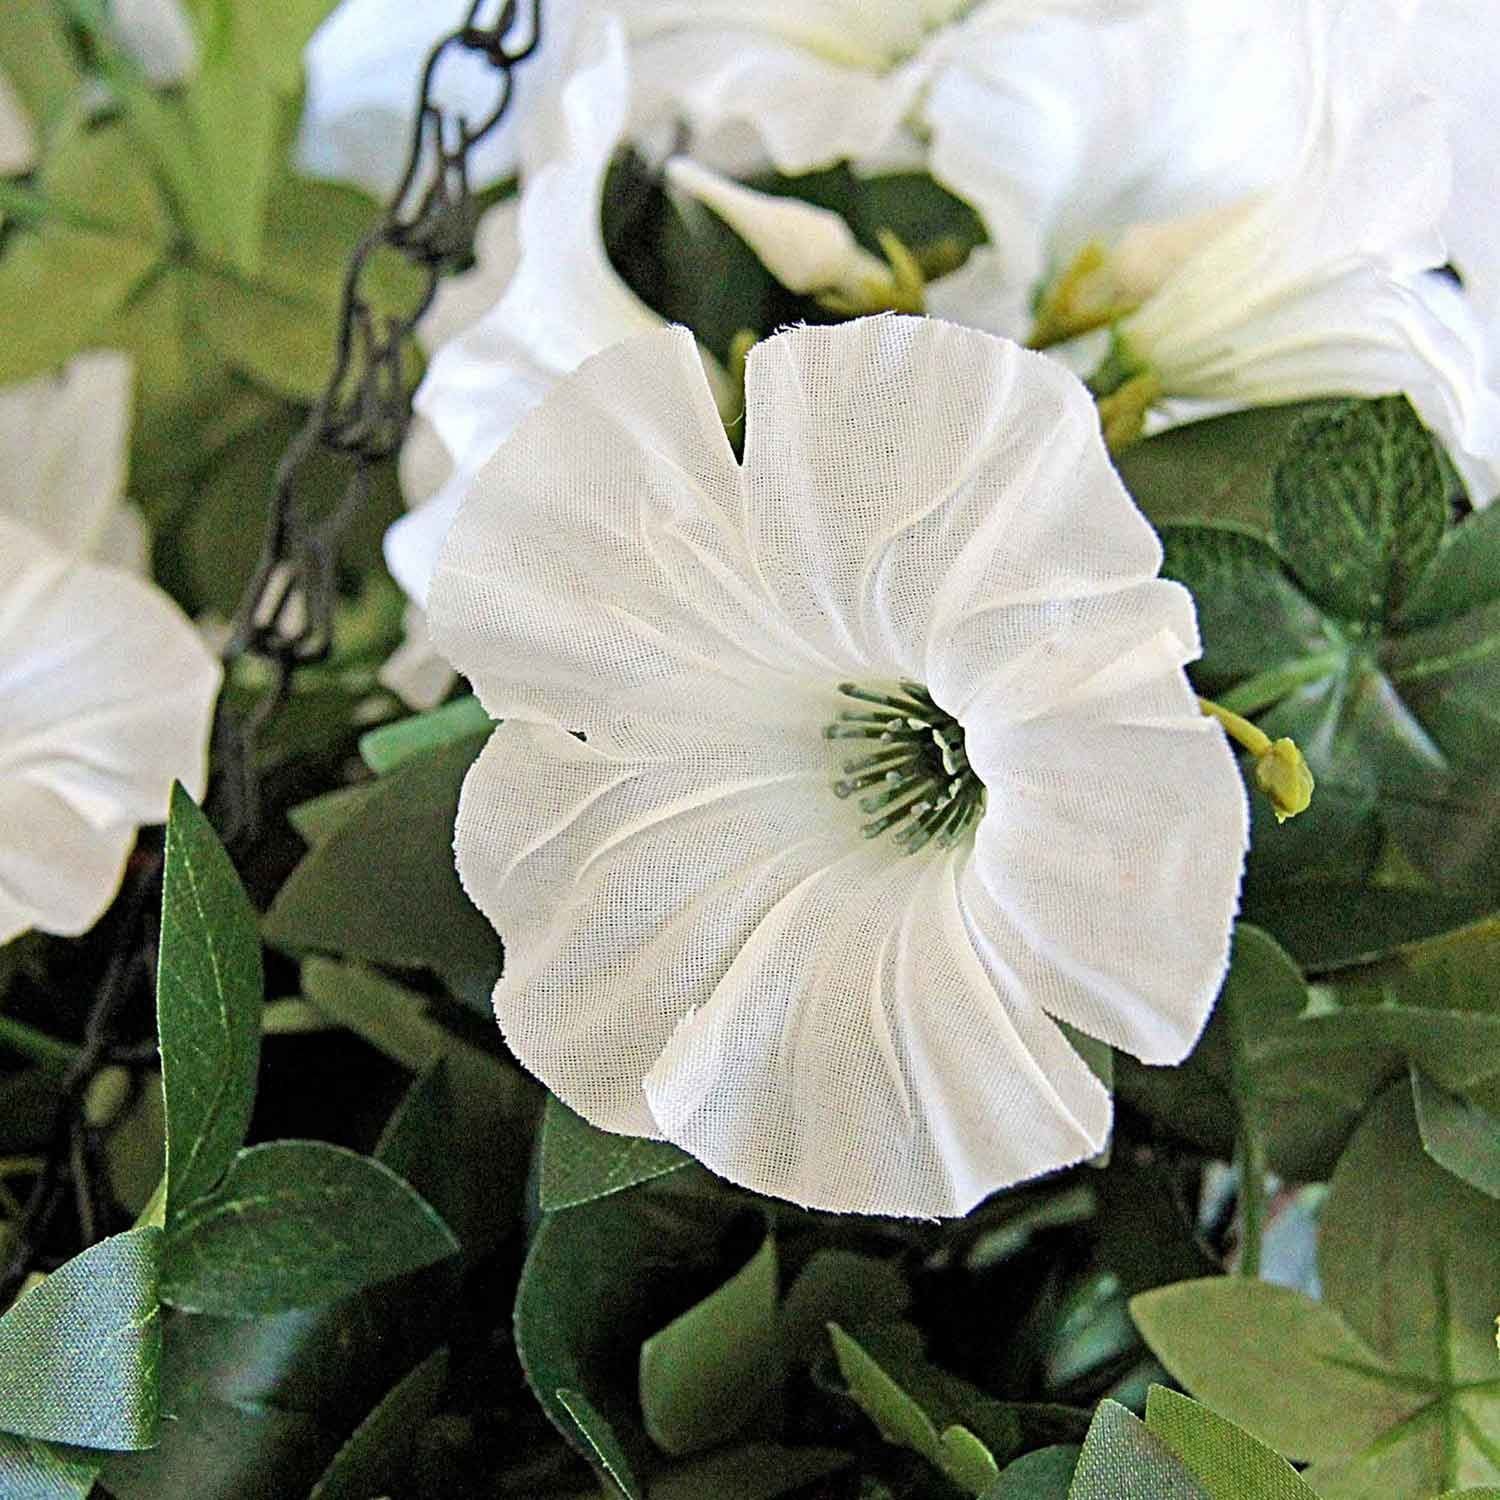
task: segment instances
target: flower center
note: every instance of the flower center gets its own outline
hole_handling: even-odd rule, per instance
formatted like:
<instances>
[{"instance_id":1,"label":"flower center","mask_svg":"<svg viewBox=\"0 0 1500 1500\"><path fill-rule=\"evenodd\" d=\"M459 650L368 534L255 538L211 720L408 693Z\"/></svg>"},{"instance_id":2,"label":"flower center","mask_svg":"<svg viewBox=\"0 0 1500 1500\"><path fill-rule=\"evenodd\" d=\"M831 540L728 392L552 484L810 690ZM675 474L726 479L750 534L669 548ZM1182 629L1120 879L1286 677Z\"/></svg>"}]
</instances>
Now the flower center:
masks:
<instances>
[{"instance_id":1,"label":"flower center","mask_svg":"<svg viewBox=\"0 0 1500 1500\"><path fill-rule=\"evenodd\" d=\"M903 853L912 853L935 841L939 848L949 847L980 817L986 790L968 762L961 724L936 705L923 685L902 680L897 693L878 692L850 683L839 684L838 694L861 705L857 710L843 710L824 732L829 740L865 741L866 753L844 762L833 790L841 799L859 795L858 807L872 819L862 826L867 839L890 831Z\"/></svg>"}]
</instances>

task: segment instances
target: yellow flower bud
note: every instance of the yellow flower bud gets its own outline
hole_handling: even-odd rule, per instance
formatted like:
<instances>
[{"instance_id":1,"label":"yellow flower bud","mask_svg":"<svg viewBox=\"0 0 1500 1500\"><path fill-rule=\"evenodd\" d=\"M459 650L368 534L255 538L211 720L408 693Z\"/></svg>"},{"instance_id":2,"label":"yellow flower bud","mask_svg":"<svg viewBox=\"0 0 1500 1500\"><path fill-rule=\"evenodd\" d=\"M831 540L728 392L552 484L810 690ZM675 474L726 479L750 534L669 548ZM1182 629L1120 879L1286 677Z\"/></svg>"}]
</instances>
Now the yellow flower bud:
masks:
<instances>
[{"instance_id":1,"label":"yellow flower bud","mask_svg":"<svg viewBox=\"0 0 1500 1500\"><path fill-rule=\"evenodd\" d=\"M1281 738L1256 759L1254 773L1257 786L1270 800L1278 822L1283 822L1305 810L1310 803L1314 787L1314 779L1300 750L1290 738Z\"/></svg>"}]
</instances>

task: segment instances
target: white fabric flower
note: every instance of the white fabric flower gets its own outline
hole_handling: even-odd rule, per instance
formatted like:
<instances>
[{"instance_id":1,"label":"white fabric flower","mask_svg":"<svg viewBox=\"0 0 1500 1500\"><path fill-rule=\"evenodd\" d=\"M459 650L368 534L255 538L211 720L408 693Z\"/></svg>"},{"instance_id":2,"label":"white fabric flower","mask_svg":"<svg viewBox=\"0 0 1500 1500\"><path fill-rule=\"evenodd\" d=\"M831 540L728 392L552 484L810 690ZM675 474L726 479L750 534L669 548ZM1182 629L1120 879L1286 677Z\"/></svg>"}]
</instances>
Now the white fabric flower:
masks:
<instances>
[{"instance_id":1,"label":"white fabric flower","mask_svg":"<svg viewBox=\"0 0 1500 1500\"><path fill-rule=\"evenodd\" d=\"M1449 157L1443 108L1423 90L1413 62L1422 44L1411 26L1416 0L1296 0L1261 8L1249 29L1214 12L1201 47L1172 48L1148 22L1112 30L1108 69L1079 67L1067 57L1019 48L1004 57L1011 102L1000 108L999 58L987 62L985 83L950 74L928 106L957 142L960 117L988 124L970 132L966 158L951 150L935 167L982 203L996 242L938 290L930 305L941 313L1009 333L1043 260L1057 273L1089 239L1113 248L1119 290L1141 305L1117 323L1129 356L1157 376L1164 398L1232 407L1334 395L1407 394L1427 423L1444 439L1478 500L1489 497L1500 474L1500 404L1482 387L1480 334L1469 309L1426 274L1447 256L1440 229L1448 197ZM1193 117L1269 122L1270 140L1240 152L1266 180L1257 191L1244 168L1231 172L1215 189L1213 162L1233 159L1223 143L1206 150L1192 124ZM1051 127L1068 109L1036 111L1036 91L1050 106L1065 98L1083 123L1070 134ZM1301 138L1288 162L1277 118L1301 120ZM1006 242L1009 224L1038 224L1044 250L1021 232L1019 246ZM1108 149L1078 149L1100 139L1089 123L1113 118ZM1255 111L1246 79L1278 101L1275 111ZM1228 72L1214 61L1242 42L1244 57ZM1141 252L1148 244L1158 257L1154 278ZM1178 162L1168 146L1180 140L1193 143ZM1147 237L1120 234L1129 223L1150 228ZM1207 92L1220 86L1236 104L1228 107ZM1100 99L1128 101L1101 113Z\"/></svg>"},{"instance_id":2,"label":"white fabric flower","mask_svg":"<svg viewBox=\"0 0 1500 1500\"><path fill-rule=\"evenodd\" d=\"M306 84L304 111L296 146L297 166L308 175L357 184L383 200L398 188L415 119L419 82L432 46L464 23L473 0L440 0L420 5L404 0L343 0L315 32L304 52ZM577 6L571 0L541 0L542 28L538 48L515 69L511 102L505 115L470 156L470 182L477 190L514 173L531 103L546 93L559 51L565 53ZM453 119L461 115L472 125L488 117L499 99L495 70L476 54L450 47L435 78L435 97ZM514 51L523 45L528 9L524 4L508 43ZM478 20L485 25L500 8L488 5Z\"/></svg>"},{"instance_id":3,"label":"white fabric flower","mask_svg":"<svg viewBox=\"0 0 1500 1500\"><path fill-rule=\"evenodd\" d=\"M110 0L108 13L110 26L120 44L134 56L151 83L162 86L183 82L195 72L198 59L197 39L191 22L180 0Z\"/></svg>"},{"instance_id":4,"label":"white fabric flower","mask_svg":"<svg viewBox=\"0 0 1500 1500\"><path fill-rule=\"evenodd\" d=\"M91 351L74 357L60 372L0 388L0 514L28 524L60 550L143 574L147 569L147 537L142 516L124 499L130 433L132 372L129 357L116 351Z\"/></svg>"},{"instance_id":5,"label":"white fabric flower","mask_svg":"<svg viewBox=\"0 0 1500 1500\"><path fill-rule=\"evenodd\" d=\"M37 147L35 131L28 112L3 70L0 70L0 176L13 175L29 171L35 162Z\"/></svg>"},{"instance_id":6,"label":"white fabric flower","mask_svg":"<svg viewBox=\"0 0 1500 1500\"><path fill-rule=\"evenodd\" d=\"M139 825L164 819L174 777L197 796L203 789L208 731L221 671L190 622L163 592L144 579L145 533L139 517L123 500L130 415L130 363L117 352L78 355L59 373L0 390L0 943L32 927L69 936L89 928L112 900Z\"/></svg>"},{"instance_id":7,"label":"white fabric flower","mask_svg":"<svg viewBox=\"0 0 1500 1500\"><path fill-rule=\"evenodd\" d=\"M961 1214L992 1190L1087 1157L1107 1138L1110 1100L1052 1018L1155 1062L1179 1061L1199 1034L1223 973L1248 827L1243 785L1222 736L1200 714L1181 668L1199 650L1190 596L1156 576L1161 549L1109 466L1086 390L1060 366L999 339L928 319L887 317L778 334L749 353L745 459L735 461L690 334L669 329L611 348L559 383L482 473L452 528L428 597L434 638L501 724L465 781L455 836L461 878L507 944L496 1014L520 1060L598 1127L671 1139L731 1180L817 1208L913 1215Z\"/></svg>"},{"instance_id":8,"label":"white fabric flower","mask_svg":"<svg viewBox=\"0 0 1500 1500\"><path fill-rule=\"evenodd\" d=\"M190 623L160 589L119 569L88 563L59 549L35 529L0 514L0 943L30 928L71 936L87 930L104 911L117 888L139 825L164 819L173 778L202 795L208 729L220 671Z\"/></svg>"},{"instance_id":9,"label":"white fabric flower","mask_svg":"<svg viewBox=\"0 0 1500 1500\"><path fill-rule=\"evenodd\" d=\"M1013 31L1049 14L1075 12L1102 21L1137 9L1134 0L830 0L614 0L630 31L642 86L636 114L642 131L680 116L695 130L694 152L721 166L750 167L767 158L781 171L795 175L849 159L869 168L922 159L922 145L908 125L922 126L920 106L925 90L950 65L978 48L1006 45Z\"/></svg>"}]
</instances>

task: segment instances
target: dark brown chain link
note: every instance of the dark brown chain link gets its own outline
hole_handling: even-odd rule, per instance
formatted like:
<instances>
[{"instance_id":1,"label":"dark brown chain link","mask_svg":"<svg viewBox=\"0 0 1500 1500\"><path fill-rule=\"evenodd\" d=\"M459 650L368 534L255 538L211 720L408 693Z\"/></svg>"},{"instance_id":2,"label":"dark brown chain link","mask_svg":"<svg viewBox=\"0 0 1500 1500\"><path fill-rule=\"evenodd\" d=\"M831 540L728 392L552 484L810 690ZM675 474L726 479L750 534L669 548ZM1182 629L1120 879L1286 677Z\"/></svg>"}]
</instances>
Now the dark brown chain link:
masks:
<instances>
[{"instance_id":1,"label":"dark brown chain link","mask_svg":"<svg viewBox=\"0 0 1500 1500\"><path fill-rule=\"evenodd\" d=\"M418 112L400 185L379 219L357 246L345 276L332 372L322 395L278 464L263 552L235 616L224 656L227 664L248 651L272 667L275 681L246 714L221 706L214 737L213 815L226 842L253 837L260 821L255 749L260 734L288 699L296 669L325 660L331 647L339 542L366 504L379 468L397 455L410 421L412 391L406 368L417 324L431 303L440 279L470 259L478 214L469 174L472 152L503 118L513 98L515 68L535 52L541 41L541 0L473 0L463 24L433 47L422 72ZM476 123L444 109L435 96L440 66L457 51L479 58L492 70L496 91L493 107ZM399 314L381 310L369 283L373 261L392 251L419 274L418 291ZM313 516L304 498L307 470L331 457L347 472L339 501L326 515ZM489 25L482 18L498 4L498 13Z\"/></svg>"}]
</instances>

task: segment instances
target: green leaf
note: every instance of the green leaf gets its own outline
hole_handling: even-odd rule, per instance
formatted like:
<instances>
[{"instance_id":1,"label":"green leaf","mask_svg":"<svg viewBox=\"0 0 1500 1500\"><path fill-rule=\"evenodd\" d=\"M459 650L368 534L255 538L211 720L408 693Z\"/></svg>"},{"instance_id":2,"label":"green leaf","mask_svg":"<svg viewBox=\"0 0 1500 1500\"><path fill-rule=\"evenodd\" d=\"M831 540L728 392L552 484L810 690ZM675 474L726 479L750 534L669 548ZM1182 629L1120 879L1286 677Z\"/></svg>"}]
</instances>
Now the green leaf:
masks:
<instances>
[{"instance_id":1,"label":"green leaf","mask_svg":"<svg viewBox=\"0 0 1500 1500\"><path fill-rule=\"evenodd\" d=\"M86 1500L93 1490L100 1465L99 1459L85 1452L56 1447L0 1431L0 1492L9 1500Z\"/></svg>"},{"instance_id":2,"label":"green leaf","mask_svg":"<svg viewBox=\"0 0 1500 1500\"><path fill-rule=\"evenodd\" d=\"M202 331L226 362L258 383L289 399L311 402L318 397L326 383L334 360L338 305L300 292L289 291L236 274L194 270L191 274L192 293L202 316Z\"/></svg>"},{"instance_id":3,"label":"green leaf","mask_svg":"<svg viewBox=\"0 0 1500 1500\"><path fill-rule=\"evenodd\" d=\"M1294 1290L1243 1278L1215 1277L1154 1290L1131 1299L1131 1313L1152 1351L1191 1394L1294 1461L1340 1456L1375 1440L1422 1405L1422 1395L1403 1384L1379 1354L1368 1348L1335 1311Z\"/></svg>"},{"instance_id":4,"label":"green leaf","mask_svg":"<svg viewBox=\"0 0 1500 1500\"><path fill-rule=\"evenodd\" d=\"M277 104L274 93L257 68L247 66L241 18L252 18L255 8L225 0L206 0L197 7L199 54L198 66L182 93L181 106L191 134L198 170L194 191L182 201L195 241L201 249L221 255L240 273L252 276L259 267L262 221L274 164Z\"/></svg>"},{"instance_id":5,"label":"green leaf","mask_svg":"<svg viewBox=\"0 0 1500 1500\"><path fill-rule=\"evenodd\" d=\"M217 1191L183 1211L170 1237L162 1278L162 1300L188 1311L252 1318L329 1301L455 1254L459 1243L436 1213L412 1188L381 1163L326 1142L279 1141L241 1151Z\"/></svg>"},{"instance_id":6,"label":"green leaf","mask_svg":"<svg viewBox=\"0 0 1500 1500\"><path fill-rule=\"evenodd\" d=\"M544 1214L537 1228L521 1274L515 1305L515 1346L529 1385L550 1420L574 1448L599 1469L613 1474L628 1494L642 1494L633 1474L648 1461L651 1449L641 1425L637 1396L639 1370L629 1354L684 1305L684 1290L718 1264L717 1243L743 1207L743 1201L668 1196L663 1185L648 1183L629 1193L617 1193L562 1212Z\"/></svg>"},{"instance_id":7,"label":"green leaf","mask_svg":"<svg viewBox=\"0 0 1500 1500\"><path fill-rule=\"evenodd\" d=\"M1319 1265L1325 1297L1361 1336L1412 1383L1426 1382L1426 1398L1418 1417L1373 1454L1356 1454L1327 1474L1316 1472L1309 1480L1324 1494L1337 1497L1386 1493L1425 1493L1467 1484L1500 1483L1500 1386L1495 1347L1495 1288L1500 1285L1500 1204L1460 1182L1433 1162L1422 1149L1407 1082L1402 1079L1383 1094L1349 1144L1334 1174L1321 1218Z\"/></svg>"},{"instance_id":8,"label":"green leaf","mask_svg":"<svg viewBox=\"0 0 1500 1500\"><path fill-rule=\"evenodd\" d=\"M0 10L0 66L42 136L45 153L46 139L58 124L71 118L83 78L74 59L52 0L8 0Z\"/></svg>"},{"instance_id":9,"label":"green leaf","mask_svg":"<svg viewBox=\"0 0 1500 1500\"><path fill-rule=\"evenodd\" d=\"M1081 1451L1078 1444L1055 1444L1028 1452L1006 1466L983 1500L1066 1500Z\"/></svg>"},{"instance_id":10,"label":"green leaf","mask_svg":"<svg viewBox=\"0 0 1500 1500\"><path fill-rule=\"evenodd\" d=\"M1407 598L1400 614L1403 627L1437 623L1500 601L1500 511L1492 506L1474 513L1447 531L1434 559L1416 589Z\"/></svg>"},{"instance_id":11,"label":"green leaf","mask_svg":"<svg viewBox=\"0 0 1500 1500\"><path fill-rule=\"evenodd\" d=\"M820 1248L809 1257L782 1303L783 1338L789 1358L809 1361L826 1347L826 1324L882 1323L895 1321L907 1313L913 1293L898 1263L836 1247Z\"/></svg>"},{"instance_id":12,"label":"green leaf","mask_svg":"<svg viewBox=\"0 0 1500 1500\"><path fill-rule=\"evenodd\" d=\"M210 1192L224 1175L244 1139L254 1101L259 1052L263 983L256 917L232 865L205 817L179 783L173 787L167 831L157 990L157 1007L166 1112L167 1203L169 1223Z\"/></svg>"},{"instance_id":13,"label":"green leaf","mask_svg":"<svg viewBox=\"0 0 1500 1500\"><path fill-rule=\"evenodd\" d=\"M653 1479L649 1491L650 1500L770 1500L801 1493L809 1486L851 1466L849 1454L826 1448L788 1447L772 1443L752 1443L695 1459Z\"/></svg>"},{"instance_id":14,"label":"green leaf","mask_svg":"<svg viewBox=\"0 0 1500 1500\"><path fill-rule=\"evenodd\" d=\"M1157 524L1191 520L1227 521L1265 532L1270 524L1271 474L1291 430L1307 414L1325 408L1324 402L1252 409L1182 425L1125 448L1115 459L1123 481L1147 516Z\"/></svg>"},{"instance_id":15,"label":"green leaf","mask_svg":"<svg viewBox=\"0 0 1500 1500\"><path fill-rule=\"evenodd\" d=\"M1457 1178L1491 1197L1500 1199L1500 1119L1477 1105L1443 1089L1426 1077L1419 1069L1412 1068L1413 1103L1422 1144L1428 1155Z\"/></svg>"},{"instance_id":16,"label":"green leaf","mask_svg":"<svg viewBox=\"0 0 1500 1500\"><path fill-rule=\"evenodd\" d=\"M317 1008L370 1043L388 1057L415 1072L424 1071L459 1044L430 1016L427 999L359 965L338 963L313 956L301 964L302 991Z\"/></svg>"},{"instance_id":17,"label":"green leaf","mask_svg":"<svg viewBox=\"0 0 1500 1500\"><path fill-rule=\"evenodd\" d=\"M1198 1403L1162 1386L1152 1386L1148 1394L1146 1421L1148 1430L1163 1441L1197 1478L1214 1500L1315 1500L1315 1493L1283 1458L1244 1431Z\"/></svg>"},{"instance_id":18,"label":"green leaf","mask_svg":"<svg viewBox=\"0 0 1500 1500\"><path fill-rule=\"evenodd\" d=\"M528 1161L524 1149L497 1154L494 1142L529 1140L540 1108L541 1090L528 1076L474 1047L456 1042L415 1081L382 1132L374 1154L423 1194L457 1235L467 1257L478 1258L520 1228Z\"/></svg>"},{"instance_id":19,"label":"green leaf","mask_svg":"<svg viewBox=\"0 0 1500 1500\"><path fill-rule=\"evenodd\" d=\"M1160 1500L1213 1500L1171 1450L1123 1405L1105 1398L1097 1408L1076 1465L1067 1500L1118 1500L1125 1495Z\"/></svg>"},{"instance_id":20,"label":"green leaf","mask_svg":"<svg viewBox=\"0 0 1500 1500\"><path fill-rule=\"evenodd\" d=\"M359 752L367 767L377 775L383 775L415 757L475 734L489 731L494 725L476 697L468 695L434 709L366 733L359 740Z\"/></svg>"},{"instance_id":21,"label":"green leaf","mask_svg":"<svg viewBox=\"0 0 1500 1500\"><path fill-rule=\"evenodd\" d=\"M1328 674L1343 648L1330 632L1325 616L1308 600L1287 573L1279 555L1265 539L1247 527L1218 524L1173 524L1160 528L1164 552L1162 573L1188 587L1194 595L1206 652L1195 667L1195 679L1208 695L1222 695L1245 679L1264 674L1286 693L1306 671L1316 680ZM1255 712L1266 705L1235 701L1236 712ZM1243 628L1246 621L1253 621L1253 631Z\"/></svg>"},{"instance_id":22,"label":"green leaf","mask_svg":"<svg viewBox=\"0 0 1500 1500\"><path fill-rule=\"evenodd\" d=\"M452 859L452 832L460 784L484 737L463 739L396 769L371 788L352 815L300 863L278 893L264 922L268 941L297 955L323 951L406 969L431 969L446 983L455 996L487 1013L489 997L500 970L500 943L489 924L463 894Z\"/></svg>"},{"instance_id":23,"label":"green leaf","mask_svg":"<svg viewBox=\"0 0 1500 1500\"><path fill-rule=\"evenodd\" d=\"M626 1456L610 1426L581 1392L560 1387L555 1394L557 1403L570 1419L586 1450L603 1474L623 1493L627 1500L636 1500L640 1493Z\"/></svg>"},{"instance_id":24,"label":"green leaf","mask_svg":"<svg viewBox=\"0 0 1500 1500\"><path fill-rule=\"evenodd\" d=\"M0 259L0 326L7 331L0 352L0 382L20 381L52 370L98 337L103 326L151 271L160 254L156 247L117 236L48 222L35 231L18 234ZM38 307L47 309L47 316L38 316Z\"/></svg>"},{"instance_id":25,"label":"green leaf","mask_svg":"<svg viewBox=\"0 0 1500 1500\"><path fill-rule=\"evenodd\" d=\"M1343 619L1376 623L1396 615L1438 551L1449 518L1446 487L1435 444L1403 396L1344 403L1325 414L1308 418L1294 429L1273 474L1274 531L1285 556L1312 599Z\"/></svg>"},{"instance_id":26,"label":"green leaf","mask_svg":"<svg viewBox=\"0 0 1500 1500\"><path fill-rule=\"evenodd\" d=\"M355 1309L360 1316L340 1321L336 1337L308 1348L307 1325L314 1314L298 1313L256 1322L167 1314L162 1363L162 1423L158 1448L105 1459L102 1480L111 1500L243 1500L247 1497L304 1496L332 1457L358 1415L400 1371L387 1369L389 1343L410 1360L405 1341L386 1323L369 1328L372 1310L355 1298L341 1306ZM324 1383L362 1403L330 1420L305 1387L312 1382L286 1378L305 1360L328 1372ZM382 1383L368 1384L371 1370Z\"/></svg>"},{"instance_id":27,"label":"green leaf","mask_svg":"<svg viewBox=\"0 0 1500 1500\"><path fill-rule=\"evenodd\" d=\"M723 1285L644 1342L640 1351L640 1399L646 1431L662 1451L679 1457L721 1444L741 1432L779 1391L784 1367L778 1310L778 1262L774 1237L768 1233L754 1256Z\"/></svg>"},{"instance_id":28,"label":"green leaf","mask_svg":"<svg viewBox=\"0 0 1500 1500\"><path fill-rule=\"evenodd\" d=\"M540 1206L549 1212L584 1204L688 1166L692 1158L670 1143L614 1134L594 1128L550 1094L546 1102L540 1140Z\"/></svg>"},{"instance_id":29,"label":"green leaf","mask_svg":"<svg viewBox=\"0 0 1500 1500\"><path fill-rule=\"evenodd\" d=\"M139 1449L156 1441L159 1410L158 1384L161 1338L158 1280L161 1260L161 1230L151 1225L107 1238L81 1252L20 1297L0 1321L0 1430L44 1441L99 1448Z\"/></svg>"},{"instance_id":30,"label":"green leaf","mask_svg":"<svg viewBox=\"0 0 1500 1500\"><path fill-rule=\"evenodd\" d=\"M960 1489L973 1496L981 1496L995 1483L1000 1471L993 1454L969 1429L955 1423L940 1431L924 1410L837 1324L828 1325L840 1372L848 1388L848 1393L875 1424L886 1442L917 1452Z\"/></svg>"},{"instance_id":31,"label":"green leaf","mask_svg":"<svg viewBox=\"0 0 1500 1500\"><path fill-rule=\"evenodd\" d=\"M435 1414L447 1386L449 1362L446 1347L427 1357L394 1386L352 1434L312 1490L308 1500L366 1500L378 1493L395 1491L405 1478L405 1469L413 1444L423 1424Z\"/></svg>"}]
</instances>

